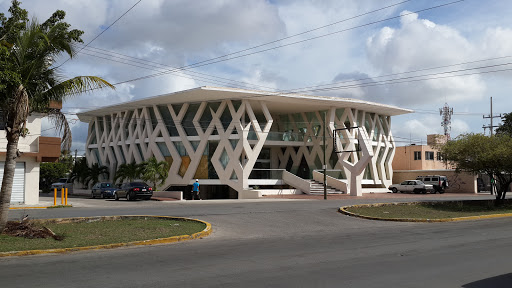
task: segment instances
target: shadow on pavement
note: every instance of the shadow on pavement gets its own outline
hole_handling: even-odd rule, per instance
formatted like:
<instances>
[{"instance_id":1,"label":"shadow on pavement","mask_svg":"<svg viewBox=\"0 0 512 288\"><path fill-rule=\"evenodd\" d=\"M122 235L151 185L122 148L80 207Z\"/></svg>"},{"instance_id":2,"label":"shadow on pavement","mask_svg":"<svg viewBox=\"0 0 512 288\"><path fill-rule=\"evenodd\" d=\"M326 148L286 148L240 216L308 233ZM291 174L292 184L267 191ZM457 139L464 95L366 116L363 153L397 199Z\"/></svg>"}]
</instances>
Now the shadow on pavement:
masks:
<instances>
[{"instance_id":1,"label":"shadow on pavement","mask_svg":"<svg viewBox=\"0 0 512 288\"><path fill-rule=\"evenodd\" d=\"M477 281L462 285L462 287L467 288L489 288L487 287L500 288L511 287L512 283L512 273L507 273L509 274L505 274Z\"/></svg>"}]
</instances>

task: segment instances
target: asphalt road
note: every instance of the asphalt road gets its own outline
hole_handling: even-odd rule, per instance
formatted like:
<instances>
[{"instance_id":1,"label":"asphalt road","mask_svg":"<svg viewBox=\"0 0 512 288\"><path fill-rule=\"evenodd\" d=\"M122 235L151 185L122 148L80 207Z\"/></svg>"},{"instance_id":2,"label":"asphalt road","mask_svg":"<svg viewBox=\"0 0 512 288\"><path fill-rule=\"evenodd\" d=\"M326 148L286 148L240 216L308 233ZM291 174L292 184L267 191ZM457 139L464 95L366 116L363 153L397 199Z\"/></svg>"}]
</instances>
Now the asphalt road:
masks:
<instances>
[{"instance_id":1,"label":"asphalt road","mask_svg":"<svg viewBox=\"0 0 512 288\"><path fill-rule=\"evenodd\" d=\"M512 287L511 259L512 253L512 218L446 223L405 223L364 220L343 215L336 211L339 206L357 203L386 201L365 199L326 201L321 200L281 201L275 200L253 201L132 202L83 199L75 208L11 211L11 218L17 218L26 213L35 218L111 215L166 215L190 217L211 222L213 229L212 235L202 239L172 244L48 255L0 258L0 271L1 287L242 287L471 287Z\"/></svg>"}]
</instances>

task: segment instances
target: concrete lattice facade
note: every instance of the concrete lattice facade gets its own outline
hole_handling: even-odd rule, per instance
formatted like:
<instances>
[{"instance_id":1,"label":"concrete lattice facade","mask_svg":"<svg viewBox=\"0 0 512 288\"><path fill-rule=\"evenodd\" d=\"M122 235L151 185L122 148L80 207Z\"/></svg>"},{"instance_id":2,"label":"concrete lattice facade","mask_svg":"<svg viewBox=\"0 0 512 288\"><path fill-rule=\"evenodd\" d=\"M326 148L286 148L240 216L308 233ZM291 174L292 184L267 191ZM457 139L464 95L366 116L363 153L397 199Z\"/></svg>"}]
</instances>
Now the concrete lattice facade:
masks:
<instances>
[{"instance_id":1,"label":"concrete lattice facade","mask_svg":"<svg viewBox=\"0 0 512 288\"><path fill-rule=\"evenodd\" d=\"M111 179L120 164L134 162L139 163L153 156L160 161L165 160L170 164L169 175L163 187L189 185L198 177L203 184L214 185L227 185L240 193L256 183L271 184L291 184L282 182L280 171L288 171L304 179L311 179L312 172L323 168L324 116L326 120L326 167L329 172L348 184L357 176L359 184L369 184L375 187L386 187L391 184L393 174L391 164L395 150L391 129L391 116L411 112L404 109L368 102L340 98L297 95L271 95L253 91L225 88L204 87L151 98L146 101L130 102L78 114L81 120L89 122L89 133L86 145L86 154L89 164L97 163L110 167ZM340 131L337 150L362 150L357 152L333 153L332 133L335 128L356 127L360 128Z\"/></svg>"}]
</instances>

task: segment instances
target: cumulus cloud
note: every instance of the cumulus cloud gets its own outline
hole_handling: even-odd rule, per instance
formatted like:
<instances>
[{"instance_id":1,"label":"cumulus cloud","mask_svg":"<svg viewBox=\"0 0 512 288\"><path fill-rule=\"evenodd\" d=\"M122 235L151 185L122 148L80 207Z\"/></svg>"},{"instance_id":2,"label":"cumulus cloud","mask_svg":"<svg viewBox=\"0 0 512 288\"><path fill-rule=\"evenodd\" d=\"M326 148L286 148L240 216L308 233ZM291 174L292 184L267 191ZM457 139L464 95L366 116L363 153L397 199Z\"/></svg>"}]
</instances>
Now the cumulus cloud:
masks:
<instances>
[{"instance_id":1,"label":"cumulus cloud","mask_svg":"<svg viewBox=\"0 0 512 288\"><path fill-rule=\"evenodd\" d=\"M394 74L464 62L476 55L477 46L464 37L456 30L448 26L437 24L425 19L420 19L417 14L404 10L401 14L400 27L396 28L385 27L367 40L367 53L369 61L383 74ZM457 69L463 69L465 66L455 66L442 70L431 70L417 73L396 75L386 79L393 79L402 78L404 83L389 85L386 93L379 95L367 96L377 101L381 97L388 99L393 103L408 106L426 104L430 102L441 102L445 100L451 102L474 100L480 100L487 88L480 75L453 77L444 77L450 74L435 74ZM421 81L411 81L403 78L423 74L434 74L426 77L431 80Z\"/></svg>"}]
</instances>

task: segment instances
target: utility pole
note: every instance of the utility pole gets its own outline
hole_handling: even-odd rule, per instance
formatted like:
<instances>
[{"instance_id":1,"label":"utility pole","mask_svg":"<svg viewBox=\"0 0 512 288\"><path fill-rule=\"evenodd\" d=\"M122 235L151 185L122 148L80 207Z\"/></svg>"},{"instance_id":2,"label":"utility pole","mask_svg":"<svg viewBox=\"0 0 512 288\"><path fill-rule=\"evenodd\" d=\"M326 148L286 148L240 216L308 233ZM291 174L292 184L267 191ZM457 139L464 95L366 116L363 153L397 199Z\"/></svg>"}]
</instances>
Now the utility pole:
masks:
<instances>
[{"instance_id":1,"label":"utility pole","mask_svg":"<svg viewBox=\"0 0 512 288\"><path fill-rule=\"evenodd\" d=\"M323 170L324 194L324 200L328 199L327 198L326 171L326 130L326 113L324 110L323 125L323 148L324 154L323 156L324 160Z\"/></svg>"},{"instance_id":2,"label":"utility pole","mask_svg":"<svg viewBox=\"0 0 512 288\"><path fill-rule=\"evenodd\" d=\"M490 118L490 125L487 126L483 125L482 127L484 130L484 135L485 133L485 129L488 128L490 129L490 135L493 136L493 132L494 128L499 127L498 125L493 125L493 118L500 118L503 116L500 114L496 116L493 115L493 106L492 97L490 97L490 115L486 116L484 114L483 119L487 119Z\"/></svg>"}]
</instances>

